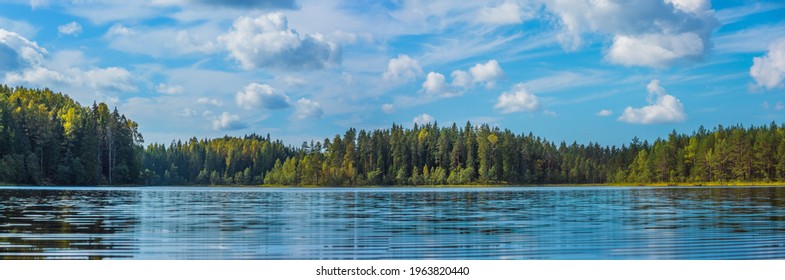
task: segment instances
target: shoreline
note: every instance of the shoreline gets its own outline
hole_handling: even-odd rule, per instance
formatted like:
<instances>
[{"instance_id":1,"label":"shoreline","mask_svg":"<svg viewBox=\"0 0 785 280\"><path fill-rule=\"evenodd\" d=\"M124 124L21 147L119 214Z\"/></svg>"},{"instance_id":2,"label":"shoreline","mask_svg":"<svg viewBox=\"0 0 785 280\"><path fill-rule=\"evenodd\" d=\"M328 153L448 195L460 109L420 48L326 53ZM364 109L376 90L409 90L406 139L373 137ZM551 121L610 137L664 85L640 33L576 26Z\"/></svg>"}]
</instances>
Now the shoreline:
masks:
<instances>
[{"instance_id":1,"label":"shoreline","mask_svg":"<svg viewBox=\"0 0 785 280\"><path fill-rule=\"evenodd\" d=\"M271 185L267 184L255 185L134 185L96 185L88 186L66 185L31 185L0 183L0 187L24 187L31 188L40 187L44 188L49 187L110 188L114 187L121 188L171 187L199 187L222 188L286 188L309 189L334 188L356 188L360 189L383 188L442 188L446 189L453 188L495 188L518 187L552 187L556 188L561 187L785 187L785 182L702 182L698 183L648 183L644 184L636 183L611 183L589 184L487 184L465 185L349 185L343 186L309 185Z\"/></svg>"}]
</instances>

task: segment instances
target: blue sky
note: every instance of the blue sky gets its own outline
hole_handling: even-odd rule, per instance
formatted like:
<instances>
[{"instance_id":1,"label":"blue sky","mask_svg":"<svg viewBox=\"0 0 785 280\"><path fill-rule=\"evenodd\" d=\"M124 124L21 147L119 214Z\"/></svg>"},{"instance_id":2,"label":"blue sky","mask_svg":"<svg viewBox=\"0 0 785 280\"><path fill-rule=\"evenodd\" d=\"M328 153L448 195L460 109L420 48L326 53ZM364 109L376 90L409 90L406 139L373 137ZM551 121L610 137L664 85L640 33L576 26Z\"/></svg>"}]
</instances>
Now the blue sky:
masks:
<instances>
[{"instance_id":1,"label":"blue sky","mask_svg":"<svg viewBox=\"0 0 785 280\"><path fill-rule=\"evenodd\" d=\"M96 100L106 102L137 122L147 142L169 143L174 139L267 133L290 144L322 139L354 127L362 129L388 128L393 122L406 125L436 121L440 124L486 123L528 135L530 131L549 140L610 145L627 144L634 135L651 141L674 130L688 134L702 125L711 128L719 124L759 125L785 121L785 8L784 2L680 0L620 1L607 0L431 1L191 0L116 1L112 0L31 1L0 0L0 82L14 86L47 87L67 93L85 106Z\"/></svg>"}]
</instances>

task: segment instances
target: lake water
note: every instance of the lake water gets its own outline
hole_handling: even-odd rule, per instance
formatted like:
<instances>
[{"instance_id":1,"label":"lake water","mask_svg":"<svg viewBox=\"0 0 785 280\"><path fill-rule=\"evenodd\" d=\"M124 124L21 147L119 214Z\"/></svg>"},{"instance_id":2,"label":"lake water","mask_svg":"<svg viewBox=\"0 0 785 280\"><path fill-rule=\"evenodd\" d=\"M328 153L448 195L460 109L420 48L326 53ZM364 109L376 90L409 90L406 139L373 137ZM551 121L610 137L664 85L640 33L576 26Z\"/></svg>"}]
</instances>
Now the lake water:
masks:
<instances>
[{"instance_id":1,"label":"lake water","mask_svg":"<svg viewBox=\"0 0 785 280\"><path fill-rule=\"evenodd\" d=\"M105 259L122 258L145 259L785 259L785 187L689 187L685 188L607 187L409 188L299 188L283 189L195 187L0 187L0 259Z\"/></svg>"}]
</instances>

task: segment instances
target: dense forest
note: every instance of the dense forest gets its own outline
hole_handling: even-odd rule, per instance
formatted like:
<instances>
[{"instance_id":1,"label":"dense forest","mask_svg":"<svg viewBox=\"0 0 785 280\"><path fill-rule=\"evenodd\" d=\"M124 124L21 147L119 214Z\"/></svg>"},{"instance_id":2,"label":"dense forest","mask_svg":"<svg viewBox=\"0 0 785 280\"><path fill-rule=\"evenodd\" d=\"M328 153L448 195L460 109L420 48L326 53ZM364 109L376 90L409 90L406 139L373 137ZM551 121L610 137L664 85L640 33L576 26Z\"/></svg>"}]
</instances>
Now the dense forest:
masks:
<instances>
[{"instance_id":1,"label":"dense forest","mask_svg":"<svg viewBox=\"0 0 785 280\"><path fill-rule=\"evenodd\" d=\"M785 182L785 125L715 127L712 131L701 127L688 135L674 132L651 143L634 138L628 145L607 147L599 144L555 143L531 134L519 134L486 125L465 124L442 127L435 123L406 128L394 124L391 128L370 131L350 129L343 134L294 147L256 134L239 137L178 141L165 145L156 143L145 146L137 124L103 103L83 106L65 95L45 90L0 86L0 182L11 184L56 185L102 185L125 184L154 185L322 185L326 186L361 185L524 184L621 184L743 182Z\"/></svg>"},{"instance_id":2,"label":"dense forest","mask_svg":"<svg viewBox=\"0 0 785 280\"><path fill-rule=\"evenodd\" d=\"M0 89L0 182L19 184L47 185L51 184L66 185L129 184L138 182L144 150L141 145L143 140L136 123L119 114L116 109L111 111L105 103L94 104L90 107L83 107L66 95L56 94L47 89L41 90L28 89L20 87L12 88L2 85Z\"/></svg>"},{"instance_id":3,"label":"dense forest","mask_svg":"<svg viewBox=\"0 0 785 280\"><path fill-rule=\"evenodd\" d=\"M286 185L429 185L454 184L600 184L615 183L626 184L736 182L785 182L785 126L771 125L746 128L742 126L718 127L711 131L701 127L690 135L678 134L674 131L665 139L659 139L652 143L633 138L630 144L619 147L604 147L596 143L586 145L562 142L558 145L529 133L525 135L484 125L476 126L468 123L462 128L455 126L441 128L436 123L407 129L395 124L390 130L360 131L350 129L341 138L338 134L331 140L325 139L323 144L303 144L293 156L278 162L264 177L264 183Z\"/></svg>"}]
</instances>

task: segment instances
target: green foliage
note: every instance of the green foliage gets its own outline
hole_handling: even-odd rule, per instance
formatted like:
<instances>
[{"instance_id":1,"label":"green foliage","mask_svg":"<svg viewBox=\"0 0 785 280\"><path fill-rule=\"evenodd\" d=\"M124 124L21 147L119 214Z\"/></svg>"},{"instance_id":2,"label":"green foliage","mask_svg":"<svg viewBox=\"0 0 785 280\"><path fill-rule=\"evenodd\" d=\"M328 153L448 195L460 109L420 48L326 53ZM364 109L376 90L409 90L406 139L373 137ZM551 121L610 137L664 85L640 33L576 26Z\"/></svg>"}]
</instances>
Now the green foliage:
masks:
<instances>
[{"instance_id":1,"label":"green foliage","mask_svg":"<svg viewBox=\"0 0 785 280\"><path fill-rule=\"evenodd\" d=\"M369 131L352 129L321 142L305 142L297 149L258 135L175 141L168 145L154 143L145 147L137 124L103 103L83 107L65 95L50 91L0 86L0 182L22 184L92 185L103 184L191 185L195 184L278 185L395 185L528 184L678 183L695 182L785 182L785 127L773 123L761 127L719 126L709 132L702 127L690 135L671 133L664 139L658 139L651 144L634 137L629 145L604 147L596 143L583 144L562 142L558 145L531 134L519 134L486 125L475 126L467 122L463 129L454 123L449 127L440 127L436 124L415 125L411 130L395 124L391 128Z\"/></svg>"},{"instance_id":2,"label":"green foliage","mask_svg":"<svg viewBox=\"0 0 785 280\"><path fill-rule=\"evenodd\" d=\"M309 166L308 172L314 173L313 161L308 164L298 166L292 148L286 146L280 141L271 142L268 137L251 134L241 138L226 136L222 138L200 140L193 138L185 142L181 141L174 141L168 146L156 143L148 145L143 152L142 166L144 179L141 183L149 185L188 185L201 184L222 185L226 184L239 185L258 185L267 182L271 184L298 183L302 179L312 178L302 175L304 167Z\"/></svg>"},{"instance_id":3,"label":"green foliage","mask_svg":"<svg viewBox=\"0 0 785 280\"><path fill-rule=\"evenodd\" d=\"M21 87L11 88L0 85L0 149L0 182L20 184L54 185L134 184L139 182L142 137L137 130L137 124L116 111L111 112L105 103L95 104L91 107L84 107L67 96L47 89L40 90Z\"/></svg>"},{"instance_id":4,"label":"green foliage","mask_svg":"<svg viewBox=\"0 0 785 280\"><path fill-rule=\"evenodd\" d=\"M389 130L360 131L357 139L353 138L356 132L352 128L343 138L336 135L326 149L295 152L289 160L296 161L295 168L274 167L270 174L292 174L267 177L265 183L285 185L352 185L375 184L410 185L515 184L594 184L615 183L640 184L737 181L742 182L785 180L785 128L772 124L768 126L746 128L739 126L727 128L720 126L710 132L702 127L691 135L678 134L674 131L665 139L657 139L653 144L634 138L630 144L619 147L603 147L595 143L585 145L561 143L558 147L553 143L530 134L517 135L508 130L503 131L484 125L476 127L468 123L462 130L455 126L441 128L429 124L409 129L394 124ZM297 180L297 171L310 174ZM310 178L318 176L326 179L315 181ZM307 166L323 166L318 171Z\"/></svg>"}]
</instances>

